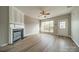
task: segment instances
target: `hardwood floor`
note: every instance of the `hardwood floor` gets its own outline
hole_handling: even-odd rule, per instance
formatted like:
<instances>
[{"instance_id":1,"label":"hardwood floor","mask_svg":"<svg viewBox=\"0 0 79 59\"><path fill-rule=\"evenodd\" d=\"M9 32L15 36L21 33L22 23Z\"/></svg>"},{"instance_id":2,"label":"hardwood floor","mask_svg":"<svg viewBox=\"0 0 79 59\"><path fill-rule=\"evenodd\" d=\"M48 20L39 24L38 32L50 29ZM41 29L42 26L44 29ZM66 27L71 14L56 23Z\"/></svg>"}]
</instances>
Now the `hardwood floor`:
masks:
<instances>
[{"instance_id":1,"label":"hardwood floor","mask_svg":"<svg viewBox=\"0 0 79 59\"><path fill-rule=\"evenodd\" d=\"M13 44L14 45L9 45L5 47L0 48L0 51L3 52L75 52L79 51L79 49L76 45L72 40L72 39L65 37L56 36L47 34L35 34L37 35L32 35L28 37L24 38L26 39L20 40L18 41Z\"/></svg>"}]
</instances>

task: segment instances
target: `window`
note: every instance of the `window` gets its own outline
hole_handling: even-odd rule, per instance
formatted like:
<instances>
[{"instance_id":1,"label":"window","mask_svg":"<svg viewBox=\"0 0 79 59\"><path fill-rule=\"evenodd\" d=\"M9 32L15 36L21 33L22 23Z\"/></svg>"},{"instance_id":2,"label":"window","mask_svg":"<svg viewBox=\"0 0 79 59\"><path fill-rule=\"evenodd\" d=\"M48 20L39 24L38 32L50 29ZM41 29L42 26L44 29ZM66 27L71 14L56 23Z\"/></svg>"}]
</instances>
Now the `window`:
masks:
<instances>
[{"instance_id":1,"label":"window","mask_svg":"<svg viewBox=\"0 0 79 59\"><path fill-rule=\"evenodd\" d=\"M50 32L53 32L53 28L54 24L53 26L53 21L49 21L49 28Z\"/></svg>"},{"instance_id":2,"label":"window","mask_svg":"<svg viewBox=\"0 0 79 59\"><path fill-rule=\"evenodd\" d=\"M53 32L53 21L44 21L46 22L41 22L41 32Z\"/></svg>"},{"instance_id":3,"label":"window","mask_svg":"<svg viewBox=\"0 0 79 59\"><path fill-rule=\"evenodd\" d=\"M59 27L61 29L65 29L66 26L65 23L66 25L65 21L61 21L63 22L60 22Z\"/></svg>"},{"instance_id":4,"label":"window","mask_svg":"<svg viewBox=\"0 0 79 59\"><path fill-rule=\"evenodd\" d=\"M41 25L41 32L44 32L44 28L45 22L42 22Z\"/></svg>"},{"instance_id":5,"label":"window","mask_svg":"<svg viewBox=\"0 0 79 59\"><path fill-rule=\"evenodd\" d=\"M41 31L44 32L49 32L49 22L42 22L41 25Z\"/></svg>"},{"instance_id":6,"label":"window","mask_svg":"<svg viewBox=\"0 0 79 59\"><path fill-rule=\"evenodd\" d=\"M44 30L45 32L49 32L49 22L45 22L44 25Z\"/></svg>"}]
</instances>

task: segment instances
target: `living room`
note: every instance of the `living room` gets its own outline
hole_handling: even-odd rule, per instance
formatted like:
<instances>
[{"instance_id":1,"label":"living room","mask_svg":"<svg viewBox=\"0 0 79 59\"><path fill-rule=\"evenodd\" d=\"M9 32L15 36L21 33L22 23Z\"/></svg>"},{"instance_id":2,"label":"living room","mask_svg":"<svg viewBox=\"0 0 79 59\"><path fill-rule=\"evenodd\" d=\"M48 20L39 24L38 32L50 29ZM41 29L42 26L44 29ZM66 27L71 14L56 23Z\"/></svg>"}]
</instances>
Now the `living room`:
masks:
<instances>
[{"instance_id":1,"label":"living room","mask_svg":"<svg viewBox=\"0 0 79 59\"><path fill-rule=\"evenodd\" d=\"M1 38L0 41L1 51L5 51L7 52L11 51L15 52L15 51L19 52L21 51L25 52L23 51L29 52L27 51L32 52L45 52L45 51L47 52L52 51L50 52L65 51L70 51L68 52L73 51L71 52L75 51L79 51L79 41L78 43L79 36L78 38L79 33L78 22L79 22L78 20L79 16L78 11L79 13L79 7L77 6L1 6L0 9L0 38Z\"/></svg>"}]
</instances>

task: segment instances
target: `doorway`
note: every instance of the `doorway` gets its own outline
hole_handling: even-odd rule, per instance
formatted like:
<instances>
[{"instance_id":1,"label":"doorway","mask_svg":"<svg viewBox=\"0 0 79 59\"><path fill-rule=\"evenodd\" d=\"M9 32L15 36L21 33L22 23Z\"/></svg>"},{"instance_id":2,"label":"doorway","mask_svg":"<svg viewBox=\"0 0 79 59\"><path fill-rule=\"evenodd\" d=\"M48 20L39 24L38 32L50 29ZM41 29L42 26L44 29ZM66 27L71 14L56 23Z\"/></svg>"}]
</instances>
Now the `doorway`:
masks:
<instances>
[{"instance_id":1,"label":"doorway","mask_svg":"<svg viewBox=\"0 0 79 59\"><path fill-rule=\"evenodd\" d=\"M52 33L54 32L54 21L52 20L50 21L41 21L41 25L40 27L41 29L40 28L41 32Z\"/></svg>"}]
</instances>

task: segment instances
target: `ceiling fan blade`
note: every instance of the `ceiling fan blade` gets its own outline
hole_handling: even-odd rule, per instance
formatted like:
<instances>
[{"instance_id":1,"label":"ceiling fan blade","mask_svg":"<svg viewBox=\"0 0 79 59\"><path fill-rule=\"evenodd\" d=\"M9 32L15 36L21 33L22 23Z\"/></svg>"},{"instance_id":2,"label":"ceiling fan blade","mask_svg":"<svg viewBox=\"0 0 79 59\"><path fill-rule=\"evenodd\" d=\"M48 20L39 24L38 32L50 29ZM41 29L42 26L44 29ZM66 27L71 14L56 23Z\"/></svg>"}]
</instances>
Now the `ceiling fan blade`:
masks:
<instances>
[{"instance_id":1,"label":"ceiling fan blade","mask_svg":"<svg viewBox=\"0 0 79 59\"><path fill-rule=\"evenodd\" d=\"M50 13L44 13L44 15L50 15Z\"/></svg>"}]
</instances>

